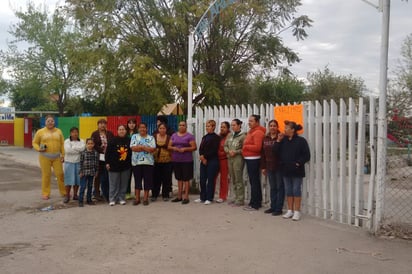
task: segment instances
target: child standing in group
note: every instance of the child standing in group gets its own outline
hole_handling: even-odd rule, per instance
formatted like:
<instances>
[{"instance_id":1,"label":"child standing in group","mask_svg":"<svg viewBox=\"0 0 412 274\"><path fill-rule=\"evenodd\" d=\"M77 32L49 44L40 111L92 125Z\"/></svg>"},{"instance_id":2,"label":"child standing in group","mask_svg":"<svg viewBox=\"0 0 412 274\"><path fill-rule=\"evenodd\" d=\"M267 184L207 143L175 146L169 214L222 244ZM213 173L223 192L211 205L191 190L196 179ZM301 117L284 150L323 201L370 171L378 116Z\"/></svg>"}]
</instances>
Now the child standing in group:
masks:
<instances>
[{"instance_id":1,"label":"child standing in group","mask_svg":"<svg viewBox=\"0 0 412 274\"><path fill-rule=\"evenodd\" d=\"M94 142L92 138L88 138L86 141L86 149L81 153L80 160L80 182L79 203L79 207L83 207L83 202L85 189L87 185L87 204L91 205L93 204L92 199L92 190L94 178L97 175L99 167L99 156L98 152L94 148Z\"/></svg>"}]
</instances>

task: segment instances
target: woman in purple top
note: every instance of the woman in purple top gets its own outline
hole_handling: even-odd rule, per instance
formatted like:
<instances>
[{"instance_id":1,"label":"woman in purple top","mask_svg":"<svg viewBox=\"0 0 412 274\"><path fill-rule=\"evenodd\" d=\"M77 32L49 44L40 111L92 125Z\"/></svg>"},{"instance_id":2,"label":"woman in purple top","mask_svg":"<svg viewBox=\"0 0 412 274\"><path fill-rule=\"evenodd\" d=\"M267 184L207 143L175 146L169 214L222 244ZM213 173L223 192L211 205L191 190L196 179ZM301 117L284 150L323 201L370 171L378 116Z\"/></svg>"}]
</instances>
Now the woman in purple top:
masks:
<instances>
[{"instance_id":1,"label":"woman in purple top","mask_svg":"<svg viewBox=\"0 0 412 274\"><path fill-rule=\"evenodd\" d=\"M173 199L172 202L182 202L182 204L189 204L189 191L190 185L189 181L193 178L193 156L192 152L196 150L197 148L194 136L187 132L187 125L186 121L179 122L178 132L173 134L169 143L168 148L172 153L172 161L173 169L175 176L176 180L178 180L178 193L177 198ZM184 195L182 195L183 189L184 191Z\"/></svg>"}]
</instances>

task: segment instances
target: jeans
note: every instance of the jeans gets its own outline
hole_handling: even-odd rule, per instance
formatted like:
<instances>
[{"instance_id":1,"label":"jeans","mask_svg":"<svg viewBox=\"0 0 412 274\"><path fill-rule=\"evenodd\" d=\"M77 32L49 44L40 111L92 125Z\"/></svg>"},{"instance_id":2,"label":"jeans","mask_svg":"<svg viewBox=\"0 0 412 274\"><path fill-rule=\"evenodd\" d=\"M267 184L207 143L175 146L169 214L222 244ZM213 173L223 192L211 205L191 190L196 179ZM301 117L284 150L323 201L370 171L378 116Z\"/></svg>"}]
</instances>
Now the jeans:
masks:
<instances>
[{"instance_id":1,"label":"jeans","mask_svg":"<svg viewBox=\"0 0 412 274\"><path fill-rule=\"evenodd\" d=\"M283 176L283 179L285 187L286 196L293 197L301 197L302 189L301 190L303 178L301 177L295 177Z\"/></svg>"},{"instance_id":2,"label":"jeans","mask_svg":"<svg viewBox=\"0 0 412 274\"><path fill-rule=\"evenodd\" d=\"M110 171L108 172L109 178L110 189L109 194L109 202L125 201L125 195L127 188L127 184L129 183L129 179L131 171L131 169L129 169L122 171L118 172Z\"/></svg>"},{"instance_id":3,"label":"jeans","mask_svg":"<svg viewBox=\"0 0 412 274\"><path fill-rule=\"evenodd\" d=\"M82 203L84 199L84 193L87 186L87 202L91 202L92 200L92 191L94 176L86 175L80 179L79 204L80 202Z\"/></svg>"},{"instance_id":4,"label":"jeans","mask_svg":"<svg viewBox=\"0 0 412 274\"><path fill-rule=\"evenodd\" d=\"M249 180L251 187L251 198L249 204L249 206L254 207L252 208L258 209L261 207L262 199L261 179L260 174L260 159L245 159Z\"/></svg>"},{"instance_id":5,"label":"jeans","mask_svg":"<svg viewBox=\"0 0 412 274\"><path fill-rule=\"evenodd\" d=\"M214 180L219 170L219 160L217 159L209 159L211 160L207 160L207 165L202 164L201 162L200 169L200 199L203 201L213 201L214 197L215 188L214 184Z\"/></svg>"},{"instance_id":6,"label":"jeans","mask_svg":"<svg viewBox=\"0 0 412 274\"><path fill-rule=\"evenodd\" d=\"M281 174L279 171L269 171L268 169L267 174L268 178L270 187L270 194L271 206L270 204L271 209L275 212L282 212L285 194L284 185Z\"/></svg>"}]
</instances>

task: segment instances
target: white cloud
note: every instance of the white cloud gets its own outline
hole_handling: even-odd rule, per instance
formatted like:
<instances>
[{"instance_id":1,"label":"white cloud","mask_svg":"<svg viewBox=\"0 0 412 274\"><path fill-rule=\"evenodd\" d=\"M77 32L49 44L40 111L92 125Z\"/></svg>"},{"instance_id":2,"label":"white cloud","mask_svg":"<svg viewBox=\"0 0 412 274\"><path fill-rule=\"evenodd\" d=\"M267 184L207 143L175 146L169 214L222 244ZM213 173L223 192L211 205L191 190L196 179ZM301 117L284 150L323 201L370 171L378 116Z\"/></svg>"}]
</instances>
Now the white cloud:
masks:
<instances>
[{"instance_id":1,"label":"white cloud","mask_svg":"<svg viewBox=\"0 0 412 274\"><path fill-rule=\"evenodd\" d=\"M314 20L313 27L308 30L308 36L306 40L297 42L291 35L282 37L287 45L298 52L301 62L292 66L291 70L299 77L306 77L308 72L315 72L327 66L334 72L338 74L351 75L364 79L367 86L370 90L377 90L379 80L382 14L372 7L361 0L331 1L325 1L303 0L299 12L307 15ZM391 4L390 38L389 57L389 73L395 67L400 56L400 46L407 35L412 32L412 3L398 0L393 0ZM379 0L371 1L377 4Z\"/></svg>"}]
</instances>

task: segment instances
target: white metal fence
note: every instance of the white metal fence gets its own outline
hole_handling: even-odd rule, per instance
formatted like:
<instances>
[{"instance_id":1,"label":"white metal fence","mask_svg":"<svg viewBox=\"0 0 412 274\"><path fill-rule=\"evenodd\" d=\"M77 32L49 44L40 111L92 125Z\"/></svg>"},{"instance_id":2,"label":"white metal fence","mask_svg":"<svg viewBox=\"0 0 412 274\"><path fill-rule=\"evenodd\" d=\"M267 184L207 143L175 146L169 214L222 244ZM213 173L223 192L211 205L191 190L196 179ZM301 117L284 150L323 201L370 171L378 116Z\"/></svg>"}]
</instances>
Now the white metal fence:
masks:
<instances>
[{"instance_id":1,"label":"white metal fence","mask_svg":"<svg viewBox=\"0 0 412 274\"><path fill-rule=\"evenodd\" d=\"M303 210L306 214L366 228L372 229L374 213L374 209L376 161L376 102L375 98L369 98L368 105L362 97L356 101L350 98L347 104L341 99L338 105L335 101L311 102L303 102L304 108L304 136L308 141L311 152L311 160L307 166L307 174L303 186ZM198 145L205 132L205 121L212 119L219 123L226 120L230 121L237 117L245 122L252 113L262 115L261 123L264 127L274 117L274 105L266 104L261 106L253 105L219 106L200 108L196 108L194 131ZM262 181L263 203L269 202L269 187L265 177ZM195 160L195 180L199 182L199 166ZM249 197L250 190L248 186L246 196ZM247 131L247 122L242 129ZM249 186L246 175L245 184ZM365 159L369 164L365 166Z\"/></svg>"}]
</instances>

